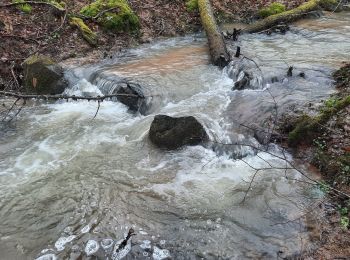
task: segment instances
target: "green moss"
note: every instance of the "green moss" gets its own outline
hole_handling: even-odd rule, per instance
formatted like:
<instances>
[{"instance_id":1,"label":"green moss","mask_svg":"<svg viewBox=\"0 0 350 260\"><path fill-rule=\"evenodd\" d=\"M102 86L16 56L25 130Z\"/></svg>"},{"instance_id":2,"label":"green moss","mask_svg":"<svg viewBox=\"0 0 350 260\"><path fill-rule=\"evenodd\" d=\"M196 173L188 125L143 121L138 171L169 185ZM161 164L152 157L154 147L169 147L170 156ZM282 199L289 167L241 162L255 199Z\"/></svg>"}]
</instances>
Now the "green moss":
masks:
<instances>
[{"instance_id":1,"label":"green moss","mask_svg":"<svg viewBox=\"0 0 350 260\"><path fill-rule=\"evenodd\" d=\"M20 5L19 7L22 12L27 13L31 13L32 9L31 5L27 4L22 4L24 5Z\"/></svg>"},{"instance_id":2,"label":"green moss","mask_svg":"<svg viewBox=\"0 0 350 260\"><path fill-rule=\"evenodd\" d=\"M17 8L23 12L28 14L32 12L32 6L24 2L26 1L23 0L12 0L12 3L24 3L22 4L17 6Z\"/></svg>"},{"instance_id":3,"label":"green moss","mask_svg":"<svg viewBox=\"0 0 350 260\"><path fill-rule=\"evenodd\" d=\"M198 0L190 0L186 1L186 7L187 11L191 12L199 10L198 9Z\"/></svg>"},{"instance_id":4,"label":"green moss","mask_svg":"<svg viewBox=\"0 0 350 260\"><path fill-rule=\"evenodd\" d=\"M84 23L82 19L76 17L72 17L70 21L70 24L77 27L80 31L81 32L84 39L91 45L96 46L97 44L97 35Z\"/></svg>"},{"instance_id":5,"label":"green moss","mask_svg":"<svg viewBox=\"0 0 350 260\"><path fill-rule=\"evenodd\" d=\"M294 146L303 141L307 141L311 140L318 134L319 134L322 129L322 125L326 124L331 118L334 115L343 109L350 105L350 95L343 98L335 100L331 97L331 101L326 101L324 106L321 110L320 114L314 117L311 117L307 115L303 115L297 122L295 128L289 133L288 138L289 145Z\"/></svg>"},{"instance_id":6,"label":"green moss","mask_svg":"<svg viewBox=\"0 0 350 260\"><path fill-rule=\"evenodd\" d=\"M259 12L259 16L263 18L265 18L269 16L281 13L286 11L286 6L280 3L276 2L271 4L267 7L260 10Z\"/></svg>"},{"instance_id":7,"label":"green moss","mask_svg":"<svg viewBox=\"0 0 350 260\"><path fill-rule=\"evenodd\" d=\"M126 0L98 0L82 8L81 13L86 16L91 17L95 17L103 11L114 8L116 9L103 13L98 19L98 21L104 28L115 31L136 31L140 26L138 17L132 10Z\"/></svg>"}]
</instances>

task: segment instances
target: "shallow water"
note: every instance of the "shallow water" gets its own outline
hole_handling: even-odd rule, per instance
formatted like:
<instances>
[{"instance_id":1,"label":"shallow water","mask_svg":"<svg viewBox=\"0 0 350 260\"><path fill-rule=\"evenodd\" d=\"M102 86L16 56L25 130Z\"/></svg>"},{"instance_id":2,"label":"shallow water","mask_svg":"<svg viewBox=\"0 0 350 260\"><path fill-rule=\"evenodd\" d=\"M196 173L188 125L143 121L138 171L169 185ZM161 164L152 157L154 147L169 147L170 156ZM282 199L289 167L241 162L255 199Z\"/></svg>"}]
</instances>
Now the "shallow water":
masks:
<instances>
[{"instance_id":1,"label":"shallow water","mask_svg":"<svg viewBox=\"0 0 350 260\"><path fill-rule=\"evenodd\" d=\"M309 204L320 196L320 192L299 182L303 176L292 170L265 170L258 173L244 203L242 201L255 171L252 167L285 167L285 162L275 157L283 155L279 147L271 144L267 153L255 151L247 146L196 146L168 152L157 149L150 144L147 137L149 127L155 114L165 114L174 116L193 115L206 127L212 141L223 143L239 142L259 146L252 132L239 123L250 126L263 125L271 119L276 111L273 94L280 114L286 108L325 98L333 91L330 73L339 66L339 61L350 59L350 46L349 13L319 19L300 23L285 35L244 35L239 39L243 55L254 60L259 66L246 59L242 61L248 69L261 76L261 84L257 88L238 91L231 91L236 73L229 68L222 71L209 64L206 48L206 39L199 35L162 41L131 50L118 58L96 65L72 68L67 74L73 86L67 93L100 95L112 92L120 80L125 78L140 83L147 94L153 96L150 112L146 116L130 113L124 105L111 101L103 102L95 119L97 104L92 102L59 102L51 104L33 104L25 109L14 123L2 133L0 141L0 242L1 259L32 259L43 255L50 259L86 259L166 259L243 259L250 258L269 259L296 254L311 246L303 220L281 224L302 215ZM115 243L124 238L130 227L137 233L123 251L113 255ZM294 66L294 77L286 78L287 66ZM325 27L328 18L339 26ZM278 77L278 82L272 83L270 77ZM299 72L305 72L306 78L298 77ZM306 171L307 166L299 165ZM244 156L244 160L234 159Z\"/></svg>"}]
</instances>

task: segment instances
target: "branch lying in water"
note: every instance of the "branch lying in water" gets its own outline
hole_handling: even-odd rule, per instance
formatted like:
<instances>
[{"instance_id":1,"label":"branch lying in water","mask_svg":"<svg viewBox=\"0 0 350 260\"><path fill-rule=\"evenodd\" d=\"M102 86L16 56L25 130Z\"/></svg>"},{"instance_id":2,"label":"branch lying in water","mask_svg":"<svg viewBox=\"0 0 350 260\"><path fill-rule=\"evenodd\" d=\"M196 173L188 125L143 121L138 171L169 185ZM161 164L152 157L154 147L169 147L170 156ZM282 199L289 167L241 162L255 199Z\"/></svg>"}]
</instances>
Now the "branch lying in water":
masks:
<instances>
[{"instance_id":1,"label":"branch lying in water","mask_svg":"<svg viewBox=\"0 0 350 260\"><path fill-rule=\"evenodd\" d=\"M10 118L9 122L13 120L19 113L21 111L27 100L31 99L44 100L48 101L49 100L67 100L67 101L71 100L75 101L82 100L93 101L97 101L98 103L98 107L93 119L96 118L100 108L100 103L108 99L119 97L121 96L141 98L153 97L158 96L156 95L152 95L146 96L144 95L141 97L139 95L131 94L122 94L124 93L101 96L91 97L87 97L71 95L45 95L29 94L25 94L13 92L4 91L0 91L0 96L12 97L16 98L16 100L10 108L5 114L5 115L1 121L2 122L4 122L16 105L18 101L22 99L24 102L20 109L18 111L15 115L16 116Z\"/></svg>"},{"instance_id":2,"label":"branch lying in water","mask_svg":"<svg viewBox=\"0 0 350 260\"><path fill-rule=\"evenodd\" d=\"M107 99L108 99L120 96L136 97L140 97L138 95L130 94L116 94L100 96L92 97L87 97L71 95L47 95L29 94L25 94L13 92L0 91L0 96L15 97L15 98L24 99L31 99L52 100L56 100L67 99L65 100L71 99L75 101L80 100L95 101L99 101L101 102ZM146 97L153 97L156 95L151 95L153 96L143 96Z\"/></svg>"}]
</instances>

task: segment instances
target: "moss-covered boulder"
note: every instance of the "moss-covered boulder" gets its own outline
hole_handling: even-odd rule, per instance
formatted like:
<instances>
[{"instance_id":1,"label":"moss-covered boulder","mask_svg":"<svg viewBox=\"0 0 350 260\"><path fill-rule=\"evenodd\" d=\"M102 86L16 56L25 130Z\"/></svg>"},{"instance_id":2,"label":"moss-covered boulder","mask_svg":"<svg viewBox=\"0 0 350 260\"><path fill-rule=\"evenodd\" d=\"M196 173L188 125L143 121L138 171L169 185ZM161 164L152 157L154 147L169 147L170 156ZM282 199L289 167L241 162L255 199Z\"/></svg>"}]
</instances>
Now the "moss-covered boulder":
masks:
<instances>
[{"instance_id":1,"label":"moss-covered boulder","mask_svg":"<svg viewBox=\"0 0 350 260\"><path fill-rule=\"evenodd\" d=\"M277 2L274 2L267 7L263 8L259 11L259 16L263 18L265 18L269 16L281 13L286 11L286 9L285 5L282 4Z\"/></svg>"},{"instance_id":2,"label":"moss-covered boulder","mask_svg":"<svg viewBox=\"0 0 350 260\"><path fill-rule=\"evenodd\" d=\"M91 45L94 46L96 46L98 41L96 33L95 33L86 25L82 19L76 17L72 17L70 21L70 24L73 26L77 27L81 33L83 38Z\"/></svg>"},{"instance_id":3,"label":"moss-covered boulder","mask_svg":"<svg viewBox=\"0 0 350 260\"><path fill-rule=\"evenodd\" d=\"M81 13L87 17L96 18L99 23L106 29L118 32L122 31L126 32L129 31L134 31L138 30L140 25L139 20L137 16L133 11L126 0L96 0L96 1L82 8Z\"/></svg>"},{"instance_id":4,"label":"moss-covered boulder","mask_svg":"<svg viewBox=\"0 0 350 260\"><path fill-rule=\"evenodd\" d=\"M24 82L26 89L27 93L44 94L61 94L68 85L68 82L64 78L63 69L48 57L40 55L33 55L26 59L23 64L24 72Z\"/></svg>"}]
</instances>

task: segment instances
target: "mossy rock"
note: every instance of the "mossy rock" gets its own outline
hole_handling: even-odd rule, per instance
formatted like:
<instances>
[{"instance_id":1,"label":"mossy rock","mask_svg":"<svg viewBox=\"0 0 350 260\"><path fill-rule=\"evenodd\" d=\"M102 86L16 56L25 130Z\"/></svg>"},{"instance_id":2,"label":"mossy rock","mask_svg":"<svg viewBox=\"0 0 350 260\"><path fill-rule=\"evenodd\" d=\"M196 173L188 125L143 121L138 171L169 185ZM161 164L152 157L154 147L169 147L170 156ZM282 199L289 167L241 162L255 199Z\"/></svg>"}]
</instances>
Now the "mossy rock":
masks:
<instances>
[{"instance_id":1,"label":"mossy rock","mask_svg":"<svg viewBox=\"0 0 350 260\"><path fill-rule=\"evenodd\" d=\"M259 11L259 15L260 17L265 18L269 16L281 13L286 11L286 6L280 3L276 2L271 4L268 7L264 8L263 8Z\"/></svg>"},{"instance_id":2,"label":"mossy rock","mask_svg":"<svg viewBox=\"0 0 350 260\"><path fill-rule=\"evenodd\" d=\"M77 27L81 33L83 37L90 45L95 46L96 46L98 41L97 36L84 22L82 19L76 17L72 17L70 21L70 24Z\"/></svg>"},{"instance_id":3,"label":"mossy rock","mask_svg":"<svg viewBox=\"0 0 350 260\"><path fill-rule=\"evenodd\" d=\"M198 11L198 0L187 0L189 1L185 1L187 2L185 3L187 11L191 12Z\"/></svg>"},{"instance_id":4,"label":"mossy rock","mask_svg":"<svg viewBox=\"0 0 350 260\"><path fill-rule=\"evenodd\" d=\"M63 69L52 60L48 57L40 55L33 55L26 59L23 64L24 72L24 82L26 89L27 93L42 94L61 94L68 85L68 82L64 78Z\"/></svg>"},{"instance_id":5,"label":"mossy rock","mask_svg":"<svg viewBox=\"0 0 350 260\"><path fill-rule=\"evenodd\" d=\"M140 26L139 18L137 16L133 11L126 0L98 0L82 8L80 12L84 15L88 17L94 17L98 16L102 12L110 9L114 9L104 13L98 18L98 22L106 29L118 32L125 31L123 32L133 31L137 31Z\"/></svg>"}]
</instances>

